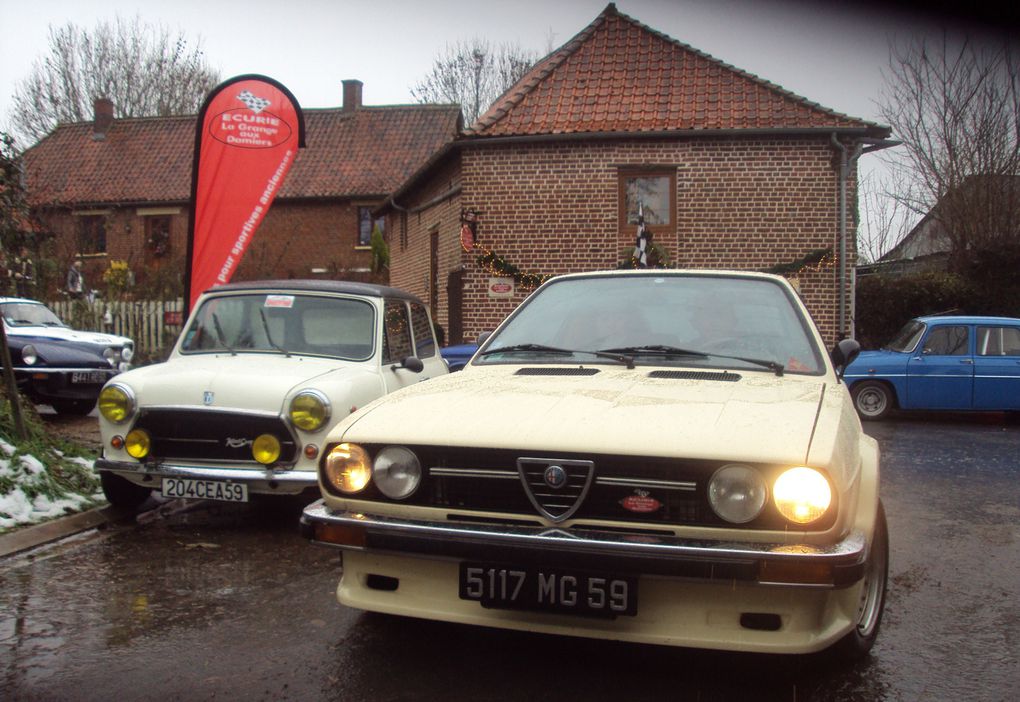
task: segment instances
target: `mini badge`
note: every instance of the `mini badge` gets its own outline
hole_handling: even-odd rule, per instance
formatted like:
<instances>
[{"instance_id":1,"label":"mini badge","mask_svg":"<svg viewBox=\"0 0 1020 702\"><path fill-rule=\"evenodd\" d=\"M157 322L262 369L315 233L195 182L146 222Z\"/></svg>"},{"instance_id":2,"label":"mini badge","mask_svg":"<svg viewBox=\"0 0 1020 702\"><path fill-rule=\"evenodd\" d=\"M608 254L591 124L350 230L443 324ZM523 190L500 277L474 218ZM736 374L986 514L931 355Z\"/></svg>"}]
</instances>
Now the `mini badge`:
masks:
<instances>
[{"instance_id":1,"label":"mini badge","mask_svg":"<svg viewBox=\"0 0 1020 702\"><path fill-rule=\"evenodd\" d=\"M649 513L657 511L662 507L662 503L650 495L648 491L640 489L636 489L633 494L626 497L619 501L619 504L625 509L631 512L638 513Z\"/></svg>"},{"instance_id":2,"label":"mini badge","mask_svg":"<svg viewBox=\"0 0 1020 702\"><path fill-rule=\"evenodd\" d=\"M213 404L214 398L214 393L211 391L205 391L203 395L203 404L207 406Z\"/></svg>"}]
</instances>

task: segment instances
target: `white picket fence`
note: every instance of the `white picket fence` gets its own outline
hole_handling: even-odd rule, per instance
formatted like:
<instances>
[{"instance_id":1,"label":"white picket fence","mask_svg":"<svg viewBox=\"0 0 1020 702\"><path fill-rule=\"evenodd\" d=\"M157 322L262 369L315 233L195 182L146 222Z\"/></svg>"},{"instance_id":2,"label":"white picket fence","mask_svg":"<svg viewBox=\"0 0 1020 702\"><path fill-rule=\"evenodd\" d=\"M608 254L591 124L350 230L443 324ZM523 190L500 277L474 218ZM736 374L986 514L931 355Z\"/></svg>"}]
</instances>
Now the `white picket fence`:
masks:
<instances>
[{"instance_id":1,"label":"white picket fence","mask_svg":"<svg viewBox=\"0 0 1020 702\"><path fill-rule=\"evenodd\" d=\"M46 303L64 322L77 329L103 332L125 336L134 340L138 361L163 360L180 332L184 305L183 299L146 301L107 301L100 299L90 302L64 298Z\"/></svg>"}]
</instances>

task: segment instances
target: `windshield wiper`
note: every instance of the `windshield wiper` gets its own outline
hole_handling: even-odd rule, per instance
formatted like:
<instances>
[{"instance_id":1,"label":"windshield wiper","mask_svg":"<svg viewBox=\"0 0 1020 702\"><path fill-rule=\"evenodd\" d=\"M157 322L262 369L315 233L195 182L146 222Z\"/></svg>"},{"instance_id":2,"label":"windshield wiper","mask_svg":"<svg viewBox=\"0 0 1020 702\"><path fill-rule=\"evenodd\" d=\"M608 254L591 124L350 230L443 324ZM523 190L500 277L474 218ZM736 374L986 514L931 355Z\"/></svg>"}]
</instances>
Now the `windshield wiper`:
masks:
<instances>
[{"instance_id":1,"label":"windshield wiper","mask_svg":"<svg viewBox=\"0 0 1020 702\"><path fill-rule=\"evenodd\" d=\"M721 354L710 353L706 356L711 356L717 358L722 358L740 361L760 366L772 371L778 376L783 376L785 368L781 363L771 360Z\"/></svg>"},{"instance_id":2,"label":"windshield wiper","mask_svg":"<svg viewBox=\"0 0 1020 702\"><path fill-rule=\"evenodd\" d=\"M225 348L233 355L236 355L236 351L228 344L227 340L217 316L214 312L212 318L219 342Z\"/></svg>"},{"instance_id":3,"label":"windshield wiper","mask_svg":"<svg viewBox=\"0 0 1020 702\"><path fill-rule=\"evenodd\" d=\"M272 337L266 317L263 310L260 307L259 312L268 343L272 348L282 353L289 358L290 356L289 352L284 348L275 343Z\"/></svg>"},{"instance_id":4,"label":"windshield wiper","mask_svg":"<svg viewBox=\"0 0 1020 702\"><path fill-rule=\"evenodd\" d=\"M688 356L705 357L709 355L700 351L687 349L666 345L644 345L642 346L636 346L602 349L601 352L612 353L620 353L632 355Z\"/></svg>"},{"instance_id":5,"label":"windshield wiper","mask_svg":"<svg viewBox=\"0 0 1020 702\"><path fill-rule=\"evenodd\" d=\"M502 353L530 352L563 355L588 354L613 360L626 364L629 369L634 369L633 358L622 354L609 351L572 350L531 343L526 343L491 349L486 349L479 356L486 356L491 354Z\"/></svg>"}]
</instances>

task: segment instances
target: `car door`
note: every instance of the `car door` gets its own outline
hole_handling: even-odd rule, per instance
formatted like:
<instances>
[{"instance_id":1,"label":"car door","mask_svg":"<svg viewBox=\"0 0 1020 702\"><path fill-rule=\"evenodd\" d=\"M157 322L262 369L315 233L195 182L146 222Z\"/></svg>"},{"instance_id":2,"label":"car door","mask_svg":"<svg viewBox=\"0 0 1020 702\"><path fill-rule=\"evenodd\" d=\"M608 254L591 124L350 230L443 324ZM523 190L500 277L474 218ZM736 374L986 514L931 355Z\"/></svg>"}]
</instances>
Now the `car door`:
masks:
<instances>
[{"instance_id":1,"label":"car door","mask_svg":"<svg viewBox=\"0 0 1020 702\"><path fill-rule=\"evenodd\" d=\"M975 352L974 409L997 410L1020 410L1020 326L1000 325L977 326Z\"/></svg>"},{"instance_id":2,"label":"car door","mask_svg":"<svg viewBox=\"0 0 1020 702\"><path fill-rule=\"evenodd\" d=\"M903 409L970 409L972 405L974 377L974 362L971 351L971 327L964 324L942 324L931 326L907 364L907 397Z\"/></svg>"}]
</instances>

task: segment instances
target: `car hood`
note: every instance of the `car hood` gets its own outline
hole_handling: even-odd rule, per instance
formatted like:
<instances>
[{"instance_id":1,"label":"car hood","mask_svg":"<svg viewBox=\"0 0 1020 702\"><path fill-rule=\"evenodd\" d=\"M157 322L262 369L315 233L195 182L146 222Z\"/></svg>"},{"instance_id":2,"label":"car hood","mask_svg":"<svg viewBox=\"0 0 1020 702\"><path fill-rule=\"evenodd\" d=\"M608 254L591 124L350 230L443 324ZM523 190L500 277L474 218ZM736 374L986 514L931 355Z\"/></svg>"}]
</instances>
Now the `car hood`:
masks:
<instances>
[{"instance_id":1,"label":"car hood","mask_svg":"<svg viewBox=\"0 0 1020 702\"><path fill-rule=\"evenodd\" d=\"M18 327L7 327L6 332L9 337L17 337L21 339L35 339L49 341L67 341L84 344L92 344L104 347L129 345L134 343L129 339L121 336L102 333L76 330L66 327L44 326L22 326Z\"/></svg>"},{"instance_id":2,"label":"car hood","mask_svg":"<svg viewBox=\"0 0 1020 702\"><path fill-rule=\"evenodd\" d=\"M368 372L362 364L341 362L336 360L271 354L241 354L235 355L204 354L196 356L177 356L163 363L138 368L118 376L115 382L126 384L134 391L141 407L158 405L197 406L251 410L279 411L290 392L300 387L347 382L355 376L363 376Z\"/></svg>"},{"instance_id":3,"label":"car hood","mask_svg":"<svg viewBox=\"0 0 1020 702\"><path fill-rule=\"evenodd\" d=\"M842 408L840 402L823 401L826 385L823 379L747 373L735 382L671 377L650 377L647 370L602 369L594 376L516 376L514 367L492 368L473 368L399 391L351 416L332 433L331 438L368 443L384 442L513 448L522 450L674 456L783 463L807 461L810 454L831 456L835 447ZM817 454L812 442L830 443ZM826 429L816 436L816 424Z\"/></svg>"},{"instance_id":4,"label":"car hood","mask_svg":"<svg viewBox=\"0 0 1020 702\"><path fill-rule=\"evenodd\" d=\"M904 367L910 358L910 354L882 349L876 350L862 351L846 369L844 376L848 378L867 376L869 372L883 369Z\"/></svg>"}]
</instances>

